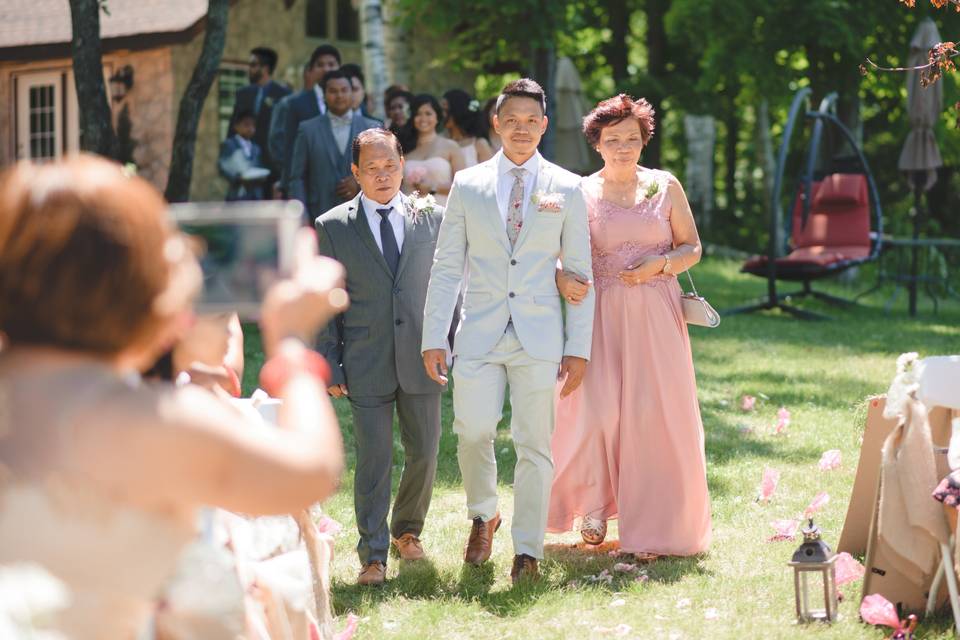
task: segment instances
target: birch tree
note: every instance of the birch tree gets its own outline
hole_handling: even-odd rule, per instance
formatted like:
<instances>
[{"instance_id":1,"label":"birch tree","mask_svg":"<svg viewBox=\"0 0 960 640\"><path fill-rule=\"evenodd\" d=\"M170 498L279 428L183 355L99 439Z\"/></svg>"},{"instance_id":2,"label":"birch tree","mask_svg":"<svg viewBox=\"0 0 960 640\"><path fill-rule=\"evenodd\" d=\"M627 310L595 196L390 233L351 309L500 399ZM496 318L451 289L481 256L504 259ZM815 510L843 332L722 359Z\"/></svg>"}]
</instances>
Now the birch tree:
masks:
<instances>
[{"instance_id":1,"label":"birch tree","mask_svg":"<svg viewBox=\"0 0 960 640\"><path fill-rule=\"evenodd\" d=\"M373 97L373 116L385 121L385 114L383 100L384 93L389 83L387 70L385 44L385 34L382 2L378 0L361 0L361 36L364 53L367 95Z\"/></svg>"}]
</instances>

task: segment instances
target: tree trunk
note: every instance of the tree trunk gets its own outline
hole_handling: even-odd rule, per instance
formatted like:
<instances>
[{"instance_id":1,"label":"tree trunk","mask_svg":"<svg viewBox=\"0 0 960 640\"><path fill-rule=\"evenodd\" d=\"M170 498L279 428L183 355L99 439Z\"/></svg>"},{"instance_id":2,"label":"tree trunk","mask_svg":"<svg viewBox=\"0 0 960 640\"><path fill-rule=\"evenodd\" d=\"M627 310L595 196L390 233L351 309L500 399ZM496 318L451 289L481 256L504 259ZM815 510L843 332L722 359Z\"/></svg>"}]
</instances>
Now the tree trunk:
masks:
<instances>
[{"instance_id":1,"label":"tree trunk","mask_svg":"<svg viewBox=\"0 0 960 640\"><path fill-rule=\"evenodd\" d=\"M100 2L96 0L70 0L72 28L72 47L73 68L78 102L82 107L79 112L80 148L85 151L113 158L116 151L116 137L112 124L112 115L107 98L102 61L102 48L100 36Z\"/></svg>"},{"instance_id":2,"label":"tree trunk","mask_svg":"<svg viewBox=\"0 0 960 640\"><path fill-rule=\"evenodd\" d=\"M556 56L554 43L550 42L541 46L534 48L533 57L533 79L540 83L546 95L548 117L554 117L556 109ZM546 159L553 160L554 153L555 124L548 120L548 127L540 143L540 151Z\"/></svg>"},{"instance_id":3,"label":"tree trunk","mask_svg":"<svg viewBox=\"0 0 960 640\"><path fill-rule=\"evenodd\" d=\"M729 108L725 120L726 135L724 146L724 162L725 166L724 185L726 200L727 218L732 219L737 206L736 180L737 158L737 146L740 129L740 123L735 102L731 97ZM730 86L731 96L735 96L738 90Z\"/></svg>"},{"instance_id":4,"label":"tree trunk","mask_svg":"<svg viewBox=\"0 0 960 640\"><path fill-rule=\"evenodd\" d=\"M383 10L381 0L364 0L361 9L362 40L367 83L367 95L373 97L373 115L382 120L386 119L383 99L385 91L388 85L388 77L386 61Z\"/></svg>"},{"instance_id":5,"label":"tree trunk","mask_svg":"<svg viewBox=\"0 0 960 640\"><path fill-rule=\"evenodd\" d=\"M169 202L183 202L189 199L192 171L199 120L207 94L217 74L225 44L226 33L229 11L229 0L210 0L206 19L204 40L200 56L180 102L174 139L170 171L165 196Z\"/></svg>"},{"instance_id":6,"label":"tree trunk","mask_svg":"<svg viewBox=\"0 0 960 640\"><path fill-rule=\"evenodd\" d=\"M656 112L658 123L662 124L663 113L661 112L662 98L661 91L666 79L666 66L668 41L665 26L665 15L669 7L669 0L647 0L646 7L647 25L646 42L648 58L648 67L647 72L651 79L655 88L653 93L646 97ZM661 127L659 135L655 135L644 151L643 161L645 166L654 167L660 167L661 148L663 137Z\"/></svg>"},{"instance_id":7,"label":"tree trunk","mask_svg":"<svg viewBox=\"0 0 960 640\"><path fill-rule=\"evenodd\" d=\"M630 12L628 6L628 0L609 0L606 4L608 23L611 33L611 40L604 48L605 56L611 67L616 91L620 89L629 81L628 61L629 47L627 39L630 33Z\"/></svg>"}]
</instances>

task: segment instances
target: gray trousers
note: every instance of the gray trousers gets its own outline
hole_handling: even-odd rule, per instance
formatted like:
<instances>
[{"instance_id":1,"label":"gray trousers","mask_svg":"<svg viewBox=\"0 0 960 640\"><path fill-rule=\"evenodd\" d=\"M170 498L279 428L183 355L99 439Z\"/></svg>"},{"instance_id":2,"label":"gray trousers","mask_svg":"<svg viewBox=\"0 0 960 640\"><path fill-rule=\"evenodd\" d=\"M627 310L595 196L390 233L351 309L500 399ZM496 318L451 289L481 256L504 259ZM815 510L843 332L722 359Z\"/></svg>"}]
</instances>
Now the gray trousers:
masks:
<instances>
[{"instance_id":1,"label":"gray trousers","mask_svg":"<svg viewBox=\"0 0 960 640\"><path fill-rule=\"evenodd\" d=\"M441 393L407 394L398 388L394 393L383 396L350 397L354 426L357 457L354 486L355 512L360 537L357 550L361 563L380 561L386 564L391 535L396 538L406 533L421 534L430 502L436 470L441 428L440 413ZM387 523L391 494L391 475L393 464L393 414L395 404L399 420L401 441L404 451L404 465L388 531Z\"/></svg>"}]
</instances>

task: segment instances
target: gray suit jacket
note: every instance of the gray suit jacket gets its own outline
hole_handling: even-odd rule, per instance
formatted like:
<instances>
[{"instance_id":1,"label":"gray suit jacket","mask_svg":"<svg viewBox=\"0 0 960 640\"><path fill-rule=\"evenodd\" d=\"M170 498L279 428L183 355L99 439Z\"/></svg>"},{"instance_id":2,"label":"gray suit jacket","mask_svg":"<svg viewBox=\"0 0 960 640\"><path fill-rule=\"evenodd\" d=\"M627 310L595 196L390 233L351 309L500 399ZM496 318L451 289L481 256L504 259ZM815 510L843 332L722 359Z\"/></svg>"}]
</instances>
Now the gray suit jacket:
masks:
<instances>
[{"instance_id":1,"label":"gray suit jacket","mask_svg":"<svg viewBox=\"0 0 960 640\"><path fill-rule=\"evenodd\" d=\"M304 203L311 221L341 202L335 193L336 183L350 174L352 141L361 131L379 126L377 122L355 113L346 150L338 149L327 113L300 122L294 144L289 177L289 197Z\"/></svg>"},{"instance_id":2,"label":"gray suit jacket","mask_svg":"<svg viewBox=\"0 0 960 640\"><path fill-rule=\"evenodd\" d=\"M591 253L586 205L580 189L580 177L541 158L538 176L516 245L511 247L496 199L498 164L502 151L488 161L456 173L448 200L439 238L426 301L422 350L443 348L461 284L464 288L461 318L456 337L454 354L470 358L484 357L499 342L511 318L519 340L527 354L536 359L559 362L563 356L590 357L595 298L592 286L580 305L566 307L564 314L555 281L556 262L562 255L564 268L592 279ZM559 204L552 206L538 204L541 197Z\"/></svg>"},{"instance_id":3,"label":"gray suit jacket","mask_svg":"<svg viewBox=\"0 0 960 640\"><path fill-rule=\"evenodd\" d=\"M408 394L440 393L443 389L426 375L420 351L420 344L427 287L443 210L440 206L414 220L405 211L404 238L396 278L392 275L361 208L359 195L352 200L338 206L318 218L315 224L321 254L334 258L343 264L347 272L346 283L351 306L331 322L320 334L318 349L332 367L335 384L346 384L352 397L391 394L399 387Z\"/></svg>"}]
</instances>

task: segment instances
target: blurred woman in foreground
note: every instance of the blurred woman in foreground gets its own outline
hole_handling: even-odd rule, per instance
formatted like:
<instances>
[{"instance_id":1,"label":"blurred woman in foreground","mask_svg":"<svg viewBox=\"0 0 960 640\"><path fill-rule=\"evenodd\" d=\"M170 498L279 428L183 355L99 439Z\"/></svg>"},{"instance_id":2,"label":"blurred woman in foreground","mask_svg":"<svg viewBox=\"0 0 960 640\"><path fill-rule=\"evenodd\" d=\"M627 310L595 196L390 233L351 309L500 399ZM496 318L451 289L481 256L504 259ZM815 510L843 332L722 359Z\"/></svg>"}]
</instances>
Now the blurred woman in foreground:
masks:
<instances>
[{"instance_id":1,"label":"blurred woman in foreground","mask_svg":"<svg viewBox=\"0 0 960 640\"><path fill-rule=\"evenodd\" d=\"M275 284L263 304L261 329L276 394L284 399L279 428L270 434L247 426L245 416L196 386L140 385L137 374L170 347L189 323L191 302L201 282L197 262L167 221L163 197L143 179L126 177L118 165L86 155L45 166L20 163L0 176L0 331L7 339L0 357L0 563L30 562L43 566L71 589L72 604L57 621L57 628L71 638L134 638L150 612L152 601L174 568L180 549L193 538L197 508L208 504L251 515L293 513L329 496L336 489L344 462L340 434L315 357L304 346L319 328L345 306L342 267L319 256L303 235L295 278Z\"/></svg>"}]
</instances>

